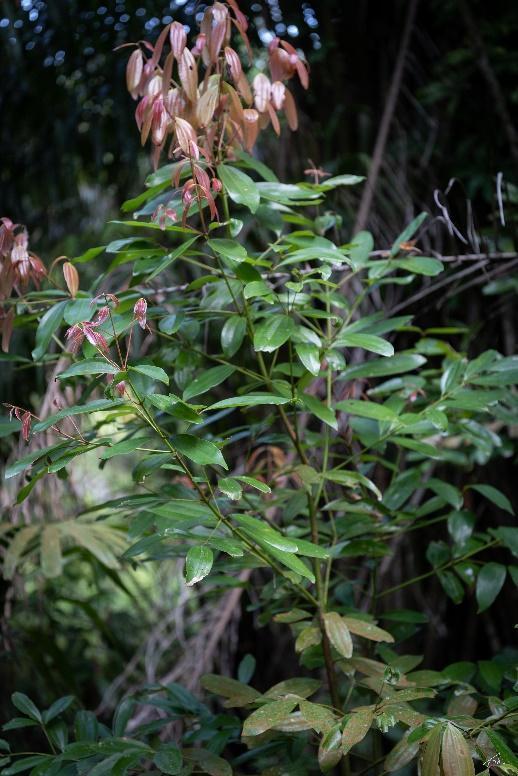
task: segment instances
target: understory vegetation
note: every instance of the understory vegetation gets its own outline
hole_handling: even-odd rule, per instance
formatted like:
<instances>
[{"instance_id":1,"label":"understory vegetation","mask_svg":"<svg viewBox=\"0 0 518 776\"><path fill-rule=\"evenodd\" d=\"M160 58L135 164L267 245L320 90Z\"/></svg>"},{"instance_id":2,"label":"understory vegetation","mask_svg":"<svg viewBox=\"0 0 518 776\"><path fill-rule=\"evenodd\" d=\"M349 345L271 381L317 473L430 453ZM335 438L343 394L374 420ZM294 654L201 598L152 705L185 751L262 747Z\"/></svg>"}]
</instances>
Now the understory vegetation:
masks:
<instances>
[{"instance_id":1,"label":"understory vegetation","mask_svg":"<svg viewBox=\"0 0 518 776\"><path fill-rule=\"evenodd\" d=\"M0 536L2 552L3 660L17 678L0 742L0 773L63 776L140 773L293 776L323 772L354 776L483 776L518 773L518 663L514 640L518 542L510 479L516 444L518 362L503 338L487 348L483 328L516 282L509 274L484 281L482 320L473 320L469 291L453 268L486 269L486 261L510 258L514 242L488 244L485 254L444 255L433 248L435 235L447 245L456 228L444 200L437 194L440 218L418 211L392 229L390 244L376 244L358 203L357 229L344 234L341 206L353 189L364 190L373 180L339 170L331 175L310 162L303 181L285 183L261 160L260 145L299 128L298 93L312 88L308 63L298 48L276 37L255 56L246 18L234 0L207 6L192 41L179 21L167 23L153 42L142 41L112 55L127 57L126 77L142 145L150 146L152 168L143 191L122 204L122 216L109 224L110 240L73 257L40 258L26 226L6 216L0 222L0 315L3 361L13 384L0 423L6 457ZM498 181L495 214L512 222L517 189ZM428 308L425 323L415 313L441 287L448 310Z\"/></svg>"}]
</instances>

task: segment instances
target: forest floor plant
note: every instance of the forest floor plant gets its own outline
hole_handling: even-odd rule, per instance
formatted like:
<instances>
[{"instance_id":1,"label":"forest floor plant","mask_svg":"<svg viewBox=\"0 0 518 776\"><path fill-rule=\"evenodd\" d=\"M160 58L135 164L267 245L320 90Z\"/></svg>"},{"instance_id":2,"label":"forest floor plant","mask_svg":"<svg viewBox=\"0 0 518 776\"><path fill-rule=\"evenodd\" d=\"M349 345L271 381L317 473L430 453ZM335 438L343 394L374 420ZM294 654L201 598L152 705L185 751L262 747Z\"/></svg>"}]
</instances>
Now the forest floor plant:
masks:
<instances>
[{"instance_id":1,"label":"forest floor plant","mask_svg":"<svg viewBox=\"0 0 518 776\"><path fill-rule=\"evenodd\" d=\"M386 251L373 251L372 236L363 230L345 245L333 239L340 216L322 206L329 191L361 182L356 176L308 171L310 182L285 185L251 153L260 132L270 125L279 133L281 112L293 131L297 126L296 103L286 84L293 76L308 88L308 68L293 46L276 38L268 47L269 78L253 65L246 20L233 0L208 7L192 49L182 24L167 24L155 43L140 42L130 55L126 77L143 143L151 141L154 167L145 192L122 206L134 219L117 222L125 236L64 263L61 282L56 261L49 269L29 250L26 229L3 218L0 241L4 350L14 328L36 327L34 363L57 368L57 380L75 400L44 418L27 407L8 407L30 450L7 467L6 478L25 476L15 501L21 505L44 476L64 478L82 455L93 452L104 468L117 456L133 462L134 491L59 521L25 524L7 519L1 526L4 579L11 580L38 559L43 577L58 578L78 545L113 573L122 565L185 557L185 583L222 595L230 589L251 590L261 621L289 631L300 669L264 692L253 687L254 658L242 661L237 678L206 673L200 682L208 693L205 704L177 683L147 687L120 702L110 727L82 709L68 722L75 698L66 695L43 711L22 692L11 698L21 715L4 725L5 732L40 727L50 750L15 752L1 739L3 773L60 774L306 774L331 771L346 774L419 773L426 775L518 774L516 669L505 654L480 666L459 662L440 671L419 668L422 658L402 652L400 645L428 621L424 612L384 606L400 600L399 591L435 575L454 603L473 593L481 613L492 604L505 582L518 583L518 527L476 525L476 505L481 499L501 515L513 512L506 495L473 476L474 467L508 451L506 431L516 413L517 360L489 350L470 361L448 343L449 330L420 330L408 316L387 316L379 302L390 283L406 286L445 271L439 258L422 256L415 244L427 215L421 213ZM430 571L386 588L382 571L403 554L409 533L422 530ZM81 288L82 266L103 254L109 258L88 290ZM142 724L134 720L144 704L157 711ZM37 434L53 436L44 448L32 443ZM448 480L453 470L464 478L461 489ZM413 344L395 353L398 336ZM216 713L216 696L223 698L224 714ZM249 81L242 63L249 61L253 78ZM165 150L171 162L158 167ZM44 287L29 291L31 280Z\"/></svg>"}]
</instances>

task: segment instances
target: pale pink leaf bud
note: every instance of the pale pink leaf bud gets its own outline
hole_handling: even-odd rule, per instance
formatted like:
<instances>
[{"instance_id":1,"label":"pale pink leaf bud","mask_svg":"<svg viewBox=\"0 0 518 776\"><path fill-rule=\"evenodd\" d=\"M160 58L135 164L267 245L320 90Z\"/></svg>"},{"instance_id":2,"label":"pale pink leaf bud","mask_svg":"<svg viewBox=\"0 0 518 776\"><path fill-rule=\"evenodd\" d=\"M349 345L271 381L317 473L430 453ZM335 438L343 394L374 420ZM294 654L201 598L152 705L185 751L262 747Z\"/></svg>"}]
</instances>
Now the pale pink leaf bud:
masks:
<instances>
[{"instance_id":1,"label":"pale pink leaf bud","mask_svg":"<svg viewBox=\"0 0 518 776\"><path fill-rule=\"evenodd\" d=\"M135 304L134 309L134 315L135 319L138 323L142 329L145 329L147 324L147 302L144 298L140 298Z\"/></svg>"}]
</instances>

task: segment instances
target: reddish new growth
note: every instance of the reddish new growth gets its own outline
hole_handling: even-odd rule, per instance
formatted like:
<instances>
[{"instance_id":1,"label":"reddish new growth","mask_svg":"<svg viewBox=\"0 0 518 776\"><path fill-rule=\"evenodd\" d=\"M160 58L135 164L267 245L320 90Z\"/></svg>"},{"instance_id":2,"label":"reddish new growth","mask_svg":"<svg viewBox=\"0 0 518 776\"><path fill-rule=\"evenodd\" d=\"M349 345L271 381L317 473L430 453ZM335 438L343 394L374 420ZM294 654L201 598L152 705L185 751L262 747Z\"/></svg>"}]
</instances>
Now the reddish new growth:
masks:
<instances>
[{"instance_id":1,"label":"reddish new growth","mask_svg":"<svg viewBox=\"0 0 518 776\"><path fill-rule=\"evenodd\" d=\"M237 30L251 58L251 50L247 35L248 22L234 0L225 3L217 2L205 10L194 46L189 49L184 25L174 22L163 29L155 44L143 41L132 53L127 64L127 87L133 98L139 100L135 114L143 145L150 138L153 148L152 157L155 168L163 151L168 145L168 156L184 160L191 167L191 178L183 185L183 224L195 199L201 210L202 200L207 200L212 220L218 217L213 195L220 191L221 185L215 176L214 165L233 156L240 146L250 152L254 147L259 132L271 123L276 133L280 133L279 112L283 111L292 130L299 126L294 98L284 83L297 74L304 89L308 87L308 70L298 53L288 42L275 38L269 46L269 62L270 78L260 72L249 82L244 72L240 56L230 44L232 27ZM164 226L166 217L175 218L176 213L161 211L157 215ZM178 187L181 167L172 183Z\"/></svg>"},{"instance_id":2,"label":"reddish new growth","mask_svg":"<svg viewBox=\"0 0 518 776\"><path fill-rule=\"evenodd\" d=\"M14 319L14 308L10 306L7 310L1 302L9 298L13 290L20 295L24 292L31 281L38 287L40 282L46 275L46 269L38 256L30 251L28 247L28 233L25 226L13 223L9 218L3 216L0 220L0 329L2 333L2 350L7 353L11 336Z\"/></svg>"}]
</instances>

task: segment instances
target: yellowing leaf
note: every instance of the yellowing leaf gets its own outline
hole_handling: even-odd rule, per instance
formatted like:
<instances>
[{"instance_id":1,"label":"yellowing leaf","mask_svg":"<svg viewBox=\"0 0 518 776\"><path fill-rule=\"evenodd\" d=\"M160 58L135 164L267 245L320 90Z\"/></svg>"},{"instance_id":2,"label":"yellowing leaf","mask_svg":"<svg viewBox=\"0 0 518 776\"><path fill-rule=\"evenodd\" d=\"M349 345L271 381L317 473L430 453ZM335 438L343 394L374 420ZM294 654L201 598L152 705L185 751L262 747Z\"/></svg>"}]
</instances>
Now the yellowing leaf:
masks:
<instances>
[{"instance_id":1,"label":"yellowing leaf","mask_svg":"<svg viewBox=\"0 0 518 776\"><path fill-rule=\"evenodd\" d=\"M243 736L256 736L265 732L273 727L282 723L293 710L297 704L297 699L292 700L284 700L274 701L262 706L251 714L244 722L242 733Z\"/></svg>"},{"instance_id":2,"label":"yellowing leaf","mask_svg":"<svg viewBox=\"0 0 518 776\"><path fill-rule=\"evenodd\" d=\"M324 621L326 633L333 647L345 658L351 658L353 651L353 646L350 633L344 618L335 612L324 613Z\"/></svg>"},{"instance_id":3,"label":"yellowing leaf","mask_svg":"<svg viewBox=\"0 0 518 776\"><path fill-rule=\"evenodd\" d=\"M443 735L442 742L442 764L444 776L475 776L474 766L469 747L463 733L456 727L453 724L449 723Z\"/></svg>"},{"instance_id":4,"label":"yellowing leaf","mask_svg":"<svg viewBox=\"0 0 518 776\"><path fill-rule=\"evenodd\" d=\"M342 748L343 754L347 754L353 746L362 741L367 734L371 726L373 718L373 712L368 710L353 713L346 723L342 735Z\"/></svg>"}]
</instances>

